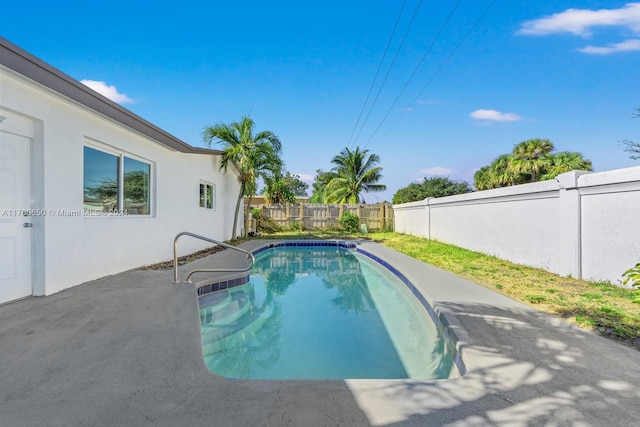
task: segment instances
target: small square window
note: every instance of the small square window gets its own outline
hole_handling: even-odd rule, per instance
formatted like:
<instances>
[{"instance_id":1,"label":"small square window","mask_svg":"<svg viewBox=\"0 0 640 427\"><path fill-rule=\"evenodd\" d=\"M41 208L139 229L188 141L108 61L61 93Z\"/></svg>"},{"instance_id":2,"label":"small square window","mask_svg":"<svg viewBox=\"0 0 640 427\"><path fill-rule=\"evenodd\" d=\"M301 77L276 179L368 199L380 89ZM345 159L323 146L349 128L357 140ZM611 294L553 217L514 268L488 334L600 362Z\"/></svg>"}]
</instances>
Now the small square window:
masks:
<instances>
[{"instance_id":1,"label":"small square window","mask_svg":"<svg viewBox=\"0 0 640 427\"><path fill-rule=\"evenodd\" d=\"M215 209L215 185L205 182L201 182L199 186L199 207L207 209Z\"/></svg>"}]
</instances>

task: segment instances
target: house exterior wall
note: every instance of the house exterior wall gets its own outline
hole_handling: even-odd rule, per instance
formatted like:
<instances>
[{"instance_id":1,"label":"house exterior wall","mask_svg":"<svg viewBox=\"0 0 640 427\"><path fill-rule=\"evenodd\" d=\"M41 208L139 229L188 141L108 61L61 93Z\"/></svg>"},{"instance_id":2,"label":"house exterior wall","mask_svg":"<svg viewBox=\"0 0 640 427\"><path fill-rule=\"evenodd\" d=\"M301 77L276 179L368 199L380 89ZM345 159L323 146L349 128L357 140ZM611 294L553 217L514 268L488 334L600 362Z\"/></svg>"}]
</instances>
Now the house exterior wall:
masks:
<instances>
[{"instance_id":1,"label":"house exterior wall","mask_svg":"<svg viewBox=\"0 0 640 427\"><path fill-rule=\"evenodd\" d=\"M31 185L32 205L24 209L42 209L46 214L32 217L33 290L35 295L47 295L75 285L140 266L172 258L173 239L179 231L189 231L219 240L230 240L235 204L239 188L235 171L230 168L225 175L218 171L219 155L204 153L188 153L176 151L150 138L27 79L0 66L0 115L7 117L2 123L2 131L24 136L31 139ZM86 143L113 148L119 152L144 159L151 164L151 216L88 217L72 214L83 212L83 150ZM199 208L199 185L201 180L215 184L215 210ZM180 242L181 255L207 247L207 243L185 237Z\"/></svg>"},{"instance_id":2,"label":"house exterior wall","mask_svg":"<svg viewBox=\"0 0 640 427\"><path fill-rule=\"evenodd\" d=\"M433 239L492 255L518 263L541 268L562 275L594 280L606 280L616 284L620 282L621 274L640 260L640 241L633 236L640 236L640 224L637 220L640 209L640 167L598 173L570 172L560 175L554 180L402 204L394 206L395 231Z\"/></svg>"}]
</instances>

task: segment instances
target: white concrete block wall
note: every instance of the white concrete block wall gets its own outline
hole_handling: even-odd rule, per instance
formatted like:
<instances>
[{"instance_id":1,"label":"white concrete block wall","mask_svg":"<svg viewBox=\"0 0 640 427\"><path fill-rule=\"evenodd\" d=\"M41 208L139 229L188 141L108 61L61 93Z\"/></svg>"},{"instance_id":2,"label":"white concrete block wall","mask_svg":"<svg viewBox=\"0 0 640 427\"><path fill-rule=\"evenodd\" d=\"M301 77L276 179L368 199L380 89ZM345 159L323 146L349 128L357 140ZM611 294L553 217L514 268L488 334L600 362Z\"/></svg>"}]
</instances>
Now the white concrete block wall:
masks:
<instances>
[{"instance_id":1,"label":"white concrete block wall","mask_svg":"<svg viewBox=\"0 0 640 427\"><path fill-rule=\"evenodd\" d=\"M532 199L513 199L521 195L510 196L501 194L487 199L481 199L483 203L474 203L470 201L463 203L443 203L435 199L431 201L431 237L434 239L504 258L508 258L516 262L549 269L553 267L558 256L556 243L561 233L560 227L556 220L559 206L559 192L556 190L543 193L534 193L536 197Z\"/></svg>"},{"instance_id":2,"label":"white concrete block wall","mask_svg":"<svg viewBox=\"0 0 640 427\"><path fill-rule=\"evenodd\" d=\"M394 206L395 231L433 239L489 254L521 264L542 268L565 276L580 277L590 280L607 280L619 285L622 273L640 260L640 167L598 173L572 172L561 175L555 180L478 192Z\"/></svg>"},{"instance_id":3,"label":"white concrete block wall","mask_svg":"<svg viewBox=\"0 0 640 427\"><path fill-rule=\"evenodd\" d=\"M429 213L428 206L422 201L418 201L394 206L394 216L400 215L401 220L395 219L395 231L401 233L415 235L415 236L429 238Z\"/></svg>"},{"instance_id":4,"label":"white concrete block wall","mask_svg":"<svg viewBox=\"0 0 640 427\"><path fill-rule=\"evenodd\" d=\"M620 280L622 273L640 261L640 167L635 167L581 176L579 180L581 200L582 248L582 277L593 280L605 279L614 282Z\"/></svg>"}]
</instances>

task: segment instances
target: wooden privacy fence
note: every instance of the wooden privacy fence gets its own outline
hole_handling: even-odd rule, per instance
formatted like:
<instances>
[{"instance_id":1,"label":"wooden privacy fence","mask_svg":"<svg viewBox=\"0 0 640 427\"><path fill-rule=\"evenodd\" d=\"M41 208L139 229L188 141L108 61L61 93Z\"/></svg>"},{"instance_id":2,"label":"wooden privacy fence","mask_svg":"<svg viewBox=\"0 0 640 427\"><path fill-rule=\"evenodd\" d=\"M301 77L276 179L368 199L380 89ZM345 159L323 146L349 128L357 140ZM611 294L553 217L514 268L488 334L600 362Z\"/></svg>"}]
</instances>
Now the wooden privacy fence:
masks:
<instances>
[{"instance_id":1,"label":"wooden privacy fence","mask_svg":"<svg viewBox=\"0 0 640 427\"><path fill-rule=\"evenodd\" d=\"M264 204L252 207L252 209L257 208L261 210L262 219L265 223L278 228L301 228L306 230L321 229L338 229L340 225L338 221L346 211L358 216L361 225L366 224L367 229L372 231L389 229L393 227L393 209L390 203L366 204L322 204L300 203L298 204ZM250 230L256 230L256 219L250 216Z\"/></svg>"}]
</instances>

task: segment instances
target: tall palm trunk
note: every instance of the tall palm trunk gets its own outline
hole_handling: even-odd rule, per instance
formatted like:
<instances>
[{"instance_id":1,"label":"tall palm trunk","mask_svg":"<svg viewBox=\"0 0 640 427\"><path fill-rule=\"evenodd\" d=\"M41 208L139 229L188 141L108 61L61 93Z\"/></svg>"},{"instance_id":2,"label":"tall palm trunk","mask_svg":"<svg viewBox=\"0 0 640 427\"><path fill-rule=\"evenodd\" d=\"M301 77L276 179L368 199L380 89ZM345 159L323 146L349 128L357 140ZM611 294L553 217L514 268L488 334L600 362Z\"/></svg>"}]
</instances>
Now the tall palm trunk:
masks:
<instances>
[{"instance_id":1,"label":"tall palm trunk","mask_svg":"<svg viewBox=\"0 0 640 427\"><path fill-rule=\"evenodd\" d=\"M247 211L245 212L244 219L244 235L245 233L245 236L249 229L249 213L251 209L252 195L251 193L248 197Z\"/></svg>"},{"instance_id":2,"label":"tall palm trunk","mask_svg":"<svg viewBox=\"0 0 640 427\"><path fill-rule=\"evenodd\" d=\"M233 240L236 238L236 234L238 219L239 212L240 206L243 200L243 196L245 187L245 183L241 181L240 189L235 209L234 219L231 239Z\"/></svg>"}]
</instances>

